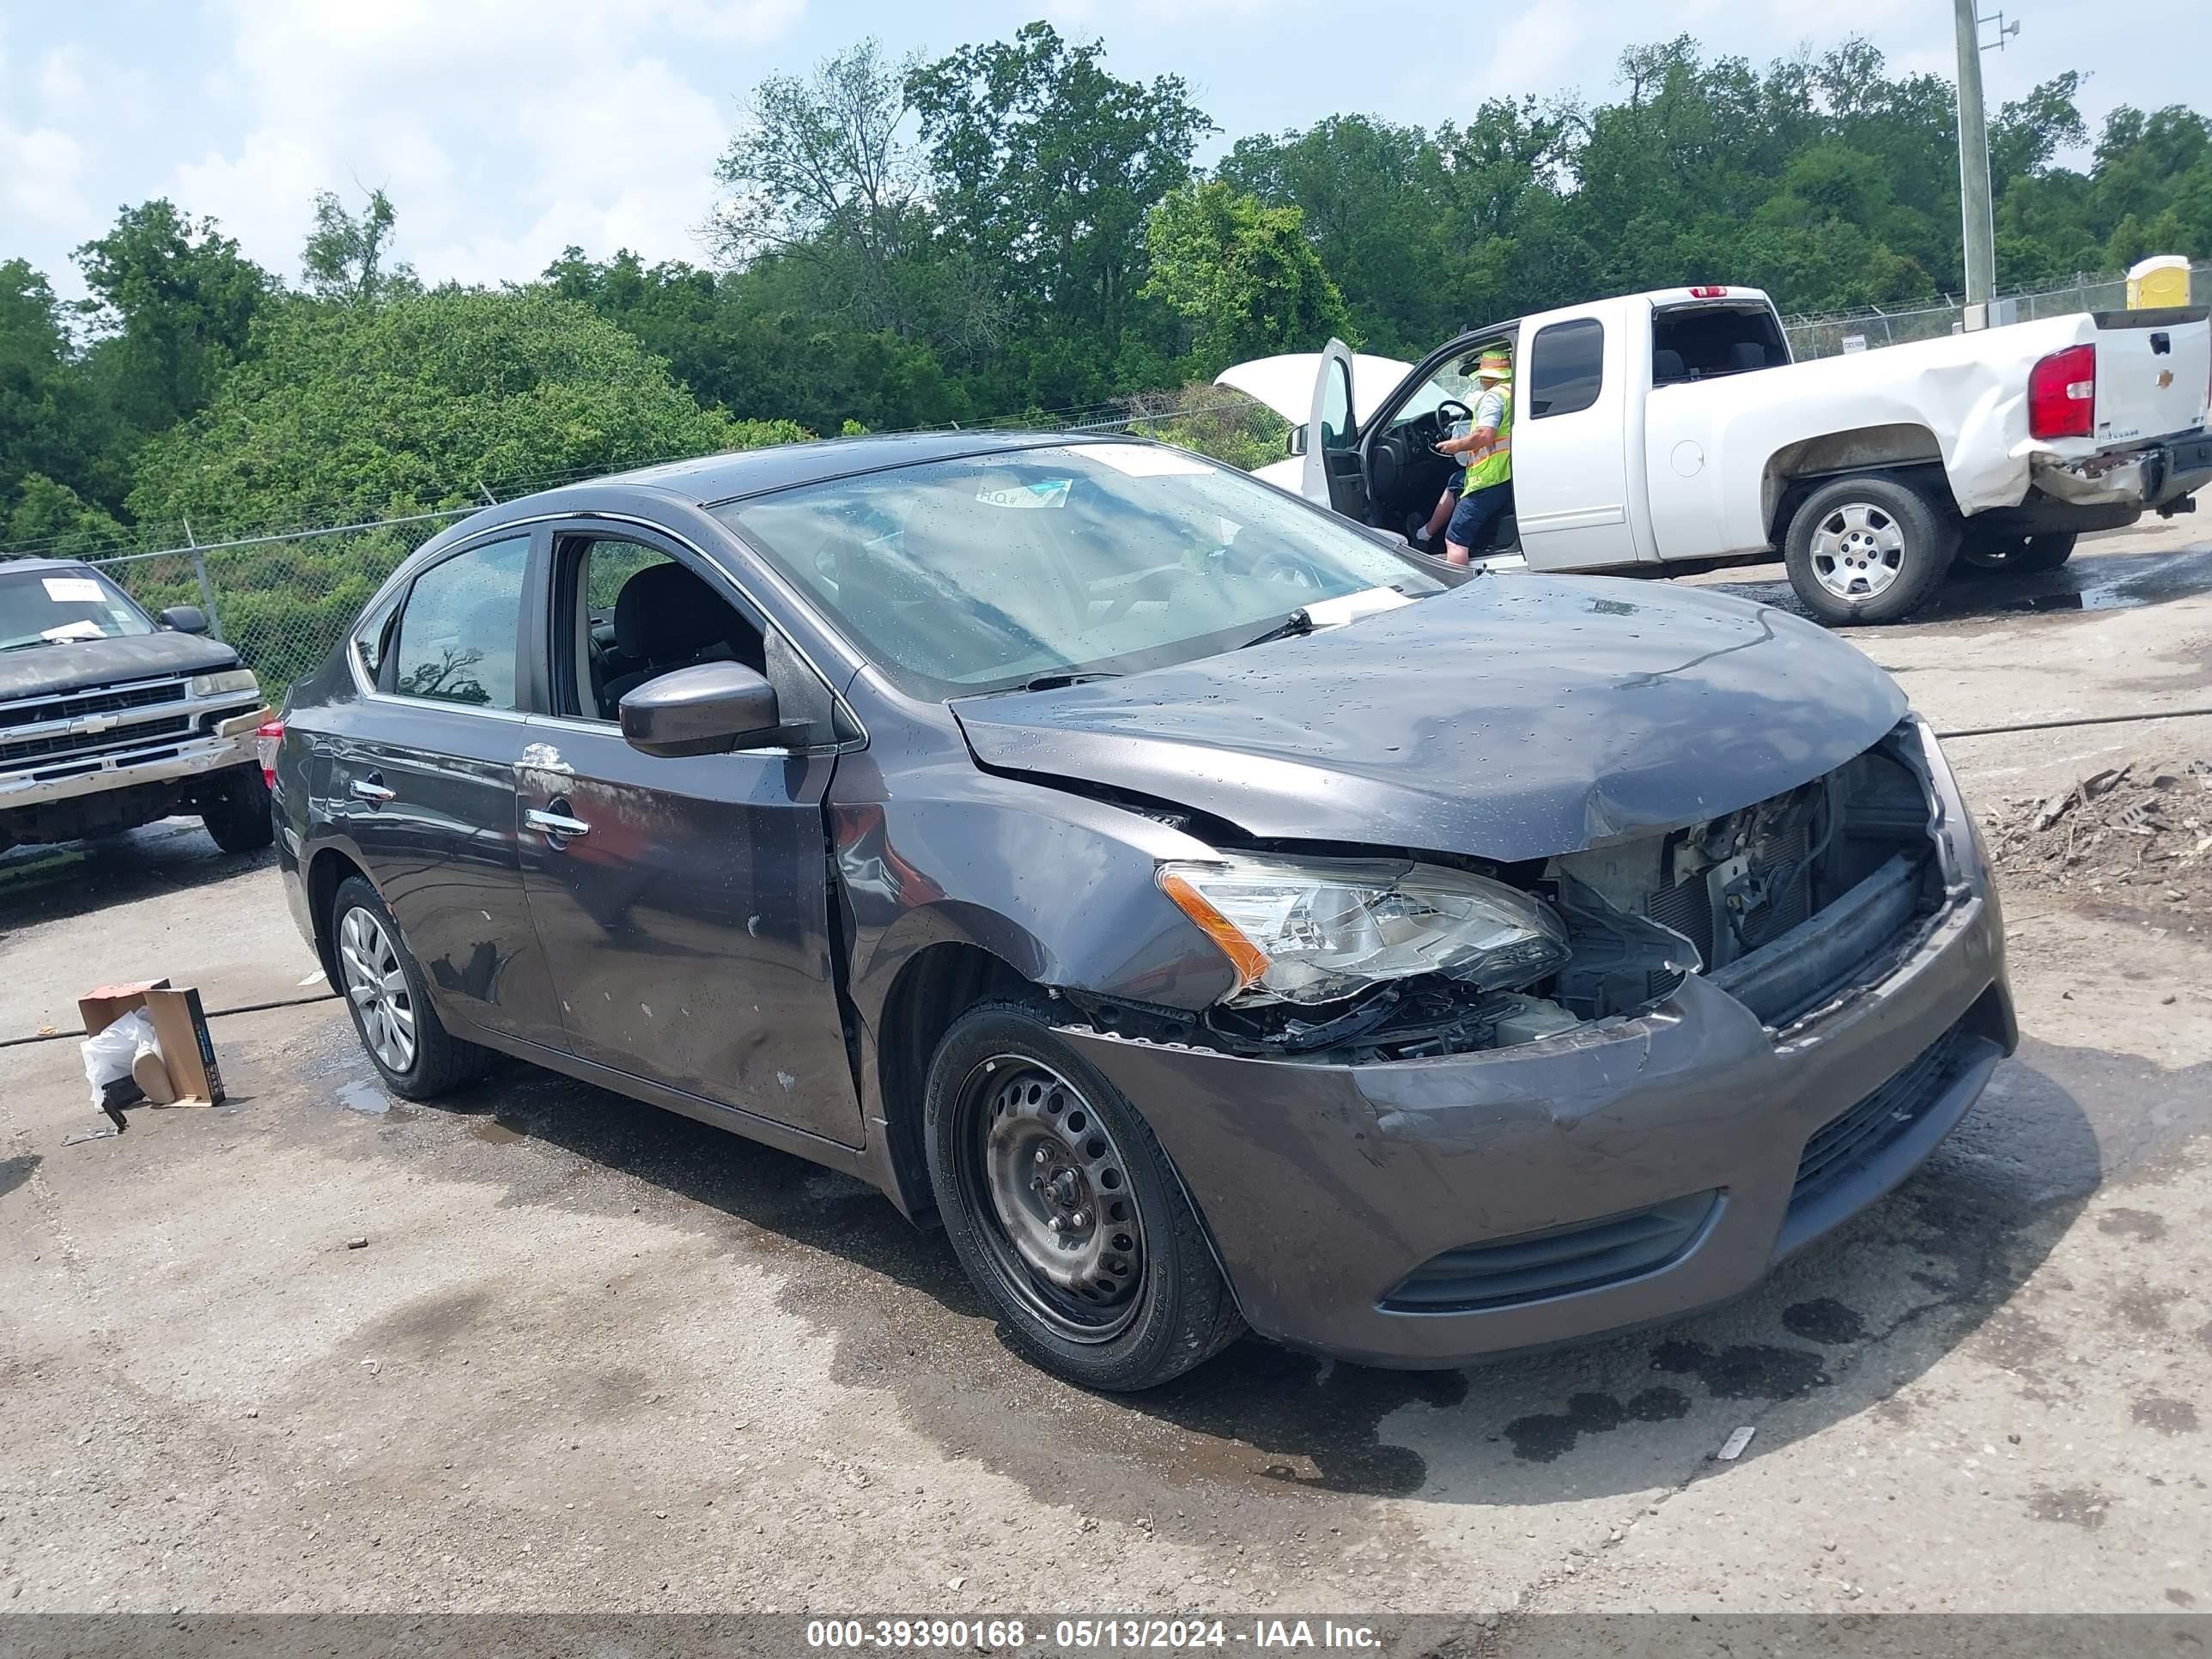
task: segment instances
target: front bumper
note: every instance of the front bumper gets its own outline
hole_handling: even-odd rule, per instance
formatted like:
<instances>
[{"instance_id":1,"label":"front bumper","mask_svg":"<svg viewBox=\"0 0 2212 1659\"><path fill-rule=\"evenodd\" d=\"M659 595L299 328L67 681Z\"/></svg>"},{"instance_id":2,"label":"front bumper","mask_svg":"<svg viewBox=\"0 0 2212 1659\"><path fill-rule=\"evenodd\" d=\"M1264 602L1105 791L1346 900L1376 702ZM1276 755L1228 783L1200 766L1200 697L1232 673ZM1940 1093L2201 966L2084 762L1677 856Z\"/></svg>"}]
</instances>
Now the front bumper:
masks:
<instances>
[{"instance_id":1,"label":"front bumper","mask_svg":"<svg viewBox=\"0 0 2212 1659\"><path fill-rule=\"evenodd\" d=\"M1449 1365L1494 1352L1553 1344L1672 1316L1749 1289L1778 1261L1900 1183L1966 1112L2016 1038L1995 898L1979 881L1953 899L1885 976L1779 1035L1708 980L1693 975L1666 1002L1638 1019L1485 1054L1355 1066L1247 1059L1071 1030L1062 1033L1145 1112L1200 1211L1246 1320L1265 1336L1351 1360L1407 1367ZM1601 1285L1460 1311L1412 1311L1384 1304L1410 1273L1463 1248L1646 1210L1711 1194L1686 1243L1659 1264ZM1808 1190L1796 1192L1809 1143L1948 1036L1948 1061L1893 1131L1887 1125Z\"/></svg>"},{"instance_id":2,"label":"front bumper","mask_svg":"<svg viewBox=\"0 0 2212 1659\"><path fill-rule=\"evenodd\" d=\"M58 755L52 760L0 776L0 811L33 807L135 786L189 779L241 764L259 763L253 734L270 712L258 704L218 717L204 734L150 737L132 746L88 756ZM193 714L194 704L177 704L180 718Z\"/></svg>"}]
</instances>

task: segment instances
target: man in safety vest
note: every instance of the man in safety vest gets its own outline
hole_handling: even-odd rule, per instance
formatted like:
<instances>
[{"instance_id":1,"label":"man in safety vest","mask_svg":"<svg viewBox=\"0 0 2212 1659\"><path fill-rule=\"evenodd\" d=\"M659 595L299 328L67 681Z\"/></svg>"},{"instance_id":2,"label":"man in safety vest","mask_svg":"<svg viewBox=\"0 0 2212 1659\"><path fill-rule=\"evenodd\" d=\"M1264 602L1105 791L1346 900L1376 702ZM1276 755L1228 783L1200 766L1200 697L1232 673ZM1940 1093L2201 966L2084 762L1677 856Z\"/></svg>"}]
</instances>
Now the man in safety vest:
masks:
<instances>
[{"instance_id":1,"label":"man in safety vest","mask_svg":"<svg viewBox=\"0 0 2212 1659\"><path fill-rule=\"evenodd\" d=\"M1499 517L1513 510L1510 439L1512 419L1511 362L1504 349L1484 350L1474 374L1482 389L1473 411L1472 429L1463 437L1448 438L1437 444L1438 453L1465 458L1465 476L1459 502L1452 511L1445 532L1447 562L1462 566L1469 563L1470 550Z\"/></svg>"}]
</instances>

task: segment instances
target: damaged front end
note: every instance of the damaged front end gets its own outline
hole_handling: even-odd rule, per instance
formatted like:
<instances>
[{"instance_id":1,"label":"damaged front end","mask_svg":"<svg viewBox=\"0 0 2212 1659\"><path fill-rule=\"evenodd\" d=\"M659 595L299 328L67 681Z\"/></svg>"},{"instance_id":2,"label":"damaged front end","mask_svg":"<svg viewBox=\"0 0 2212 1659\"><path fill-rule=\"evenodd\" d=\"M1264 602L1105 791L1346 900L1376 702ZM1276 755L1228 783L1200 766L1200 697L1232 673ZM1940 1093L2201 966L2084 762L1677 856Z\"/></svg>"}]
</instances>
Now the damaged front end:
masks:
<instances>
[{"instance_id":1,"label":"damaged front end","mask_svg":"<svg viewBox=\"0 0 2212 1659\"><path fill-rule=\"evenodd\" d=\"M1161 884L1237 964L1238 989L1196 1014L1066 990L1067 999L1102 1032L1242 1055L1355 1065L1498 1050L1634 1018L1667 1002L1690 974L1702 975L1778 1032L1878 981L1963 892L1962 849L1951 844L1936 754L1920 722L1909 719L1864 752L1804 785L1704 821L1510 866L1435 855L1407 860L1275 860L1273 848L1239 849L1218 865L1166 867Z\"/></svg>"}]
</instances>

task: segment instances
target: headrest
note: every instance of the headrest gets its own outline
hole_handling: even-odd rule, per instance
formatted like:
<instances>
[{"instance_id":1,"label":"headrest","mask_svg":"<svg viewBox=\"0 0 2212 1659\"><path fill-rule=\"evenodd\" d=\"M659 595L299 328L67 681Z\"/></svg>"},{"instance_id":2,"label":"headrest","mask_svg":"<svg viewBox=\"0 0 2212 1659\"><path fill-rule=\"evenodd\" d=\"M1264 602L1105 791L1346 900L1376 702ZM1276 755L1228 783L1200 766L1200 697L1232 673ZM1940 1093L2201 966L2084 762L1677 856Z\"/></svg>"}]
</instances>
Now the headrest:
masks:
<instances>
[{"instance_id":1,"label":"headrest","mask_svg":"<svg viewBox=\"0 0 2212 1659\"><path fill-rule=\"evenodd\" d=\"M1667 383L1685 378L1684 359L1680 351L1659 347L1653 351L1653 377L1655 383Z\"/></svg>"},{"instance_id":2,"label":"headrest","mask_svg":"<svg viewBox=\"0 0 2212 1659\"><path fill-rule=\"evenodd\" d=\"M1732 369L1740 370L1760 369L1767 366L1766 349L1762 343L1751 341L1740 341L1732 344L1729 350L1729 365Z\"/></svg>"},{"instance_id":3,"label":"headrest","mask_svg":"<svg viewBox=\"0 0 2212 1659\"><path fill-rule=\"evenodd\" d=\"M691 654L708 645L725 639L732 617L729 606L705 581L684 565L672 562L648 566L635 573L624 583L617 597L613 619L617 647L627 657L661 663Z\"/></svg>"}]
</instances>

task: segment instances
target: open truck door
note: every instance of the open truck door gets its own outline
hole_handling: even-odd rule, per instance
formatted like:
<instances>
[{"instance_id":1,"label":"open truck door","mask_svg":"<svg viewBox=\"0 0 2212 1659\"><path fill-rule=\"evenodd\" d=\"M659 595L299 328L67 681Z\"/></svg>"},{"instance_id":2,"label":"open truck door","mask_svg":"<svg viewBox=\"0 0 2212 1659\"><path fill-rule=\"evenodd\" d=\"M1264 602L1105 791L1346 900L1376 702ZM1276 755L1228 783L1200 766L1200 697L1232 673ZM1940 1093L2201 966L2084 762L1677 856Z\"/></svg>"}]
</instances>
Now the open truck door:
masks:
<instances>
[{"instance_id":1,"label":"open truck door","mask_svg":"<svg viewBox=\"0 0 2212 1659\"><path fill-rule=\"evenodd\" d=\"M1320 356L1306 427L1306 446L1300 490L1308 499L1364 523L1366 517L1367 496L1355 410L1352 354L1343 343L1332 337Z\"/></svg>"},{"instance_id":2,"label":"open truck door","mask_svg":"<svg viewBox=\"0 0 2212 1659\"><path fill-rule=\"evenodd\" d=\"M1367 503L1364 485L1349 460L1340 454L1338 465L1351 469L1358 493L1343 497L1353 505L1342 507L1326 487L1329 471L1324 467L1316 484L1309 485L1307 468L1312 452L1315 412L1329 374L1328 353L1291 353L1237 364L1216 375L1214 384L1240 392L1275 412L1291 425L1285 458L1254 470L1256 477L1364 520ZM1396 359L1350 352L1339 342L1330 341L1330 349L1349 364L1351 395L1338 442L1349 442L1357 416L1382 407L1414 367Z\"/></svg>"}]
</instances>

